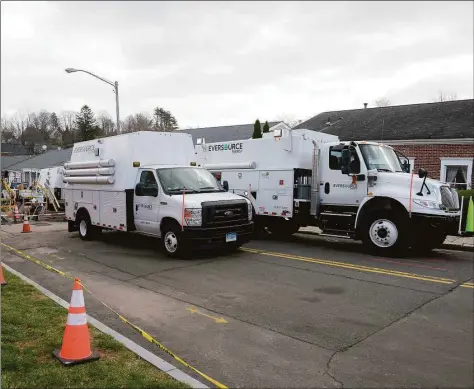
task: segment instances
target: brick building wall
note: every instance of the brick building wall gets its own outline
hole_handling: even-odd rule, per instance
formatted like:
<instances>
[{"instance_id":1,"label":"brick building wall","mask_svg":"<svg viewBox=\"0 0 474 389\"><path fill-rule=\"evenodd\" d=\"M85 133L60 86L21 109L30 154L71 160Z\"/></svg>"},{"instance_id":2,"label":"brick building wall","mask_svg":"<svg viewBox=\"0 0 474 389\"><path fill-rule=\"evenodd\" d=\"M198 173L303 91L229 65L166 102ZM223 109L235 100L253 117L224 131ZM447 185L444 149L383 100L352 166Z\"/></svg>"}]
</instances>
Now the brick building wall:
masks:
<instances>
[{"instance_id":1,"label":"brick building wall","mask_svg":"<svg viewBox=\"0 0 474 389\"><path fill-rule=\"evenodd\" d=\"M428 171L429 177L440 180L441 164L441 158L452 158L454 157L459 158L474 159L474 143L472 144L432 144L390 145L402 153L407 157L415 159L415 168L416 172L419 168L423 168ZM474 188L474 174L472 174L471 181L471 188Z\"/></svg>"}]
</instances>

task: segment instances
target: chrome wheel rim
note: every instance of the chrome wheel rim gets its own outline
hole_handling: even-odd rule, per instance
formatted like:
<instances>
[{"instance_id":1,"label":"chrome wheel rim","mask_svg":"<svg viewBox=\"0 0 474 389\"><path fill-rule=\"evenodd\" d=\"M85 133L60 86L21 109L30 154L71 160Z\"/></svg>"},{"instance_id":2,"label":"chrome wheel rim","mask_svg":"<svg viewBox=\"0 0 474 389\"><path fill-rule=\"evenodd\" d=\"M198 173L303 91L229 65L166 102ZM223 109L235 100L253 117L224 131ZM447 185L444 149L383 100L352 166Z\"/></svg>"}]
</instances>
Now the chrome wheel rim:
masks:
<instances>
[{"instance_id":1,"label":"chrome wheel rim","mask_svg":"<svg viewBox=\"0 0 474 389\"><path fill-rule=\"evenodd\" d=\"M80 226L80 232L82 236L86 236L87 232L87 224L85 220L81 220L80 224L79 228Z\"/></svg>"},{"instance_id":2,"label":"chrome wheel rim","mask_svg":"<svg viewBox=\"0 0 474 389\"><path fill-rule=\"evenodd\" d=\"M170 253L173 253L177 251L178 247L178 239L176 235L173 231L170 231L166 233L164 240L166 250Z\"/></svg>"},{"instance_id":3,"label":"chrome wheel rim","mask_svg":"<svg viewBox=\"0 0 474 389\"><path fill-rule=\"evenodd\" d=\"M375 221L371 226L369 231L369 235L372 243L379 247L384 248L388 248L393 246L396 242L398 238L398 230L396 226L392 221L385 219L380 219Z\"/></svg>"}]
</instances>

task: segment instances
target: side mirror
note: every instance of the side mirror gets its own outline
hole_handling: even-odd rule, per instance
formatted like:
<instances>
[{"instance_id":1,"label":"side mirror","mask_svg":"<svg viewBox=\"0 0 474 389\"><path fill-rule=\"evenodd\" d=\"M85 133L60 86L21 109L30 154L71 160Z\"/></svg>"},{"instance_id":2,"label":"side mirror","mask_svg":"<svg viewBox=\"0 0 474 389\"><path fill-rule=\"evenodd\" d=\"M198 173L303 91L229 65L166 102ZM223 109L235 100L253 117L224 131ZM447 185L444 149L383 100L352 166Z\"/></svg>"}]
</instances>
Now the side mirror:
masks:
<instances>
[{"instance_id":1,"label":"side mirror","mask_svg":"<svg viewBox=\"0 0 474 389\"><path fill-rule=\"evenodd\" d=\"M144 196L143 191L143 185L142 183L138 183L136 186L135 191L135 195L138 196Z\"/></svg>"},{"instance_id":2,"label":"side mirror","mask_svg":"<svg viewBox=\"0 0 474 389\"><path fill-rule=\"evenodd\" d=\"M229 190L229 186L228 181L224 180L222 184L224 190L227 191Z\"/></svg>"},{"instance_id":3,"label":"side mirror","mask_svg":"<svg viewBox=\"0 0 474 389\"><path fill-rule=\"evenodd\" d=\"M348 174L350 173L350 169L351 151L348 149L343 149L341 155L341 173L344 174Z\"/></svg>"},{"instance_id":4,"label":"side mirror","mask_svg":"<svg viewBox=\"0 0 474 389\"><path fill-rule=\"evenodd\" d=\"M158 195L158 187L156 186L146 186L141 183L136 184L135 193L138 196L142 196L157 197Z\"/></svg>"},{"instance_id":5,"label":"side mirror","mask_svg":"<svg viewBox=\"0 0 474 389\"><path fill-rule=\"evenodd\" d=\"M420 168L418 172L419 178L421 178L421 179L427 176L428 174L428 173L425 169L421 168Z\"/></svg>"}]
</instances>

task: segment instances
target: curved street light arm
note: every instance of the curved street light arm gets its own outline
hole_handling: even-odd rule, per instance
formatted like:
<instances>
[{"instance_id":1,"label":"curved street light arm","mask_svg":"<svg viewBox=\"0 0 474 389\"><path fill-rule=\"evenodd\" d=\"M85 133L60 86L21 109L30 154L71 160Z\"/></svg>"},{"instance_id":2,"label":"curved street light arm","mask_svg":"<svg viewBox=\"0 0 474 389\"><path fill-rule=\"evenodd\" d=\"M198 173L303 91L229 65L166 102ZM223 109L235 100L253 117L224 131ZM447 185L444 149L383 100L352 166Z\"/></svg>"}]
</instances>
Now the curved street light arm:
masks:
<instances>
[{"instance_id":1,"label":"curved street light arm","mask_svg":"<svg viewBox=\"0 0 474 389\"><path fill-rule=\"evenodd\" d=\"M85 70L79 69L78 69L75 71L83 72L88 74L98 79L111 85L115 87L115 83L106 79L103 78L95 74Z\"/></svg>"}]
</instances>

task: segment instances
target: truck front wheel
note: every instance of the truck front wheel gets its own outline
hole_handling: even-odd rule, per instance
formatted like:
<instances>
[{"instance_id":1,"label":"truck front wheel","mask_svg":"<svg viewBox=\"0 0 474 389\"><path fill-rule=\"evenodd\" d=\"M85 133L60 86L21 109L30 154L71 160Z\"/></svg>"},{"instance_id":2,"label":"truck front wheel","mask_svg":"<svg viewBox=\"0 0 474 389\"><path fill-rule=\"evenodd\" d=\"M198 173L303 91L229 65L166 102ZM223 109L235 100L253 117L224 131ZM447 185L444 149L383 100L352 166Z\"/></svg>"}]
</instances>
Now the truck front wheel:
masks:
<instances>
[{"instance_id":1,"label":"truck front wheel","mask_svg":"<svg viewBox=\"0 0 474 389\"><path fill-rule=\"evenodd\" d=\"M373 212L367 220L366 231L363 242L370 251L383 255L389 255L400 254L403 250L407 248L405 231L402 226L403 222L402 219L391 212Z\"/></svg>"},{"instance_id":2,"label":"truck front wheel","mask_svg":"<svg viewBox=\"0 0 474 389\"><path fill-rule=\"evenodd\" d=\"M167 255L174 258L179 257L185 252L184 248L181 230L177 225L169 224L163 228L162 234L163 246L165 250Z\"/></svg>"}]
</instances>

